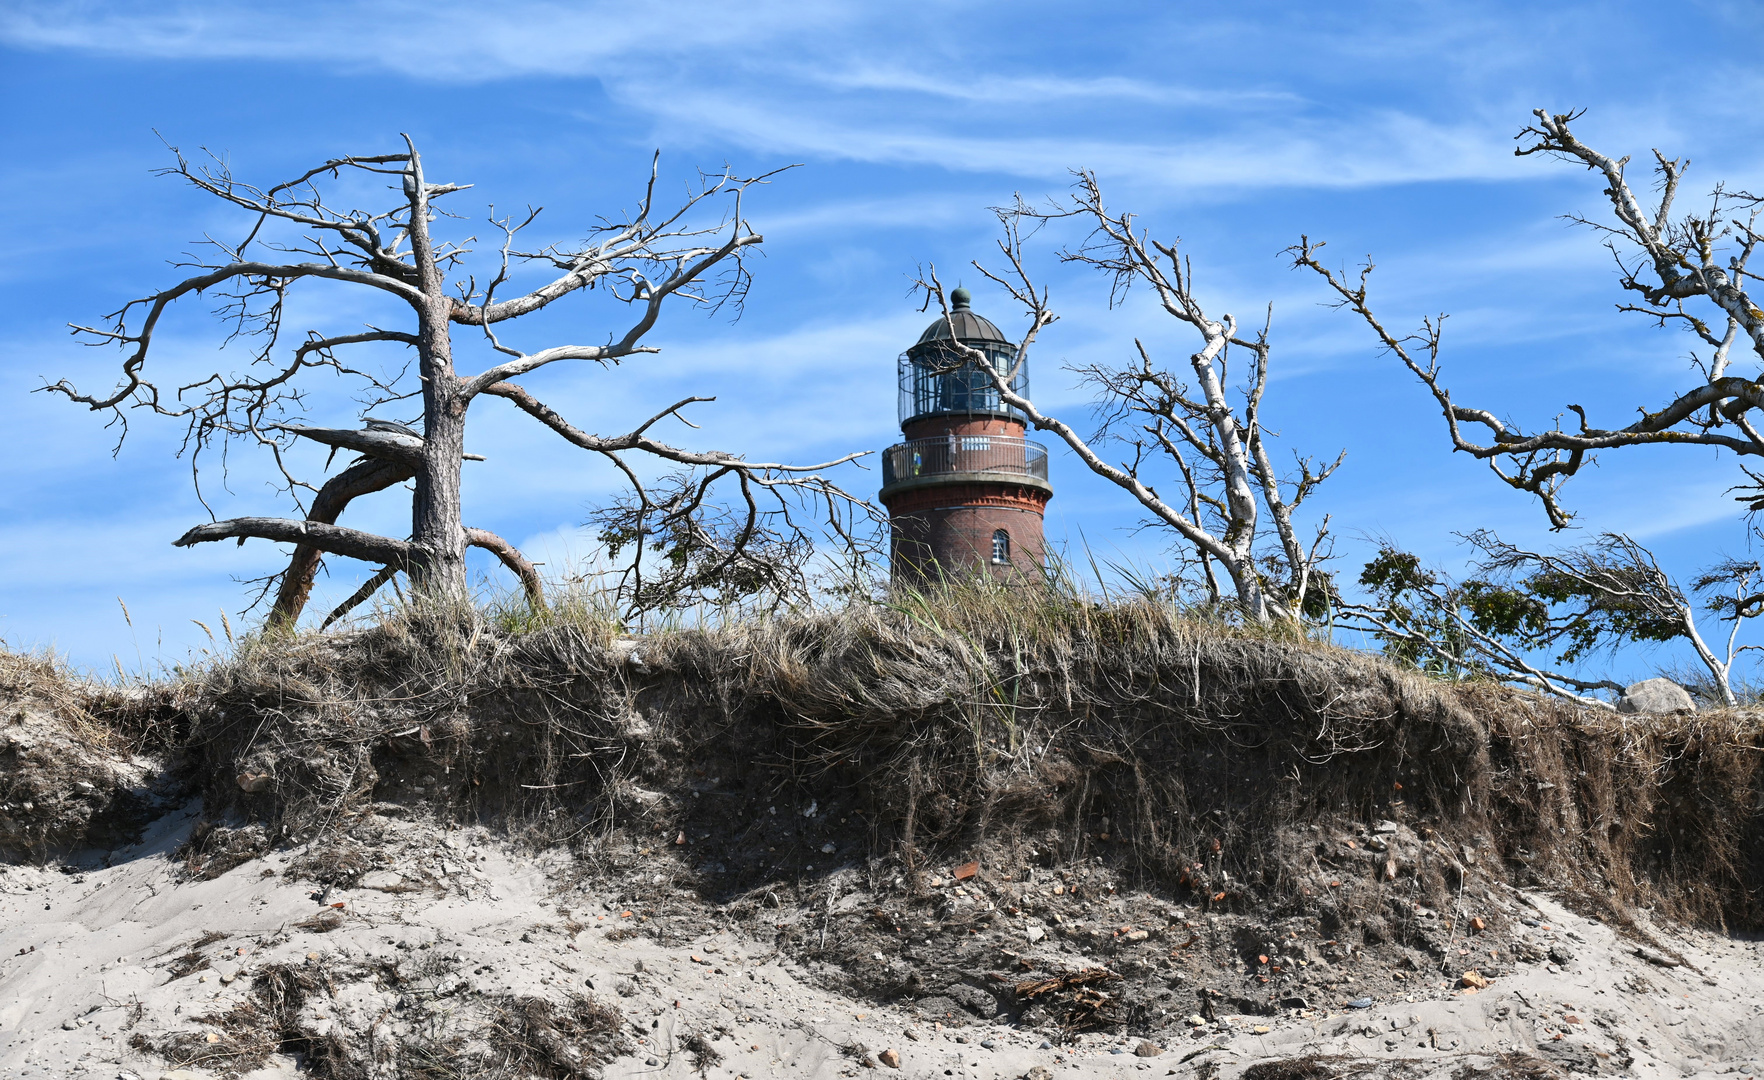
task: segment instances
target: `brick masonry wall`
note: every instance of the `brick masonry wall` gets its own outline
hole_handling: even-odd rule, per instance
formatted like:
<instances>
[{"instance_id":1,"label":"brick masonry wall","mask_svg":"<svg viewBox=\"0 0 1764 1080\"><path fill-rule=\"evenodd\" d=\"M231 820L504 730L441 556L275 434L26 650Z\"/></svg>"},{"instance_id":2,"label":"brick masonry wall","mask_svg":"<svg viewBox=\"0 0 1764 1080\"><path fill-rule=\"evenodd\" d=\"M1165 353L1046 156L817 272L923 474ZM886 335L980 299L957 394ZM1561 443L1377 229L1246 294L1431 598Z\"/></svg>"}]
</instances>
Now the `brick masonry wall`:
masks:
<instances>
[{"instance_id":1,"label":"brick masonry wall","mask_svg":"<svg viewBox=\"0 0 1764 1080\"><path fill-rule=\"evenodd\" d=\"M903 439L908 440L946 436L952 434L959 436L999 435L1004 436L1025 437L1026 427L1022 422L995 417L971 417L959 415L935 415L912 423L903 428Z\"/></svg>"},{"instance_id":2,"label":"brick masonry wall","mask_svg":"<svg viewBox=\"0 0 1764 1080\"><path fill-rule=\"evenodd\" d=\"M939 486L904 491L890 499L893 573L897 580L911 577L936 578L939 565L946 576L962 577L979 572L1001 579L1023 573L1038 575L1044 556L1043 517L1048 495L1042 490L1008 484L977 483ZM1010 537L1010 563L998 566L991 561L994 532L1003 528Z\"/></svg>"}]
</instances>

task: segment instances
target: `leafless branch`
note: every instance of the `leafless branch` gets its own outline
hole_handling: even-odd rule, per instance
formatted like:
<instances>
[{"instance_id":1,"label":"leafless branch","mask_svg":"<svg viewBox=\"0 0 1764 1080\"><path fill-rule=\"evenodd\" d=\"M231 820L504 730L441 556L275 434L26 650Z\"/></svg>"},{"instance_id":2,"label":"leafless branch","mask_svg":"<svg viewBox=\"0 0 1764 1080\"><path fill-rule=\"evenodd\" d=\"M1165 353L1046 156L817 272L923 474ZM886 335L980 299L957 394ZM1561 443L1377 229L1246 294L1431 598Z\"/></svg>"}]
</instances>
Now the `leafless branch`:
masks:
<instances>
[{"instance_id":1,"label":"leafless branch","mask_svg":"<svg viewBox=\"0 0 1764 1080\"><path fill-rule=\"evenodd\" d=\"M468 527L465 531L468 544L491 552L514 574L521 583L529 604L536 610L545 610L544 585L537 568L512 544L496 534L486 530Z\"/></svg>"},{"instance_id":2,"label":"leafless branch","mask_svg":"<svg viewBox=\"0 0 1764 1080\"><path fill-rule=\"evenodd\" d=\"M327 481L314 499L308 514L308 521L333 525L352 499L385 489L415 476L413 468L383 460L368 459L351 466ZM322 550L312 543L302 542L296 546L288 566L281 576L276 598L268 619L270 627L291 627L297 623L308 599L320 565Z\"/></svg>"},{"instance_id":3,"label":"leafless branch","mask_svg":"<svg viewBox=\"0 0 1764 1080\"><path fill-rule=\"evenodd\" d=\"M692 404L714 399L693 396L675 403L623 435L604 437L583 432L521 386L504 382L486 387L487 395L505 398L574 445L604 455L627 476L631 494L596 513L594 521L614 558L628 550L631 559L618 574L629 617L637 618L659 606L700 603L715 599L764 597L768 606L800 602L812 592L806 569L814 548L799 515L809 503L824 511L821 523L847 553L863 558L875 555L882 518L879 509L819 474L868 454L858 451L827 462L803 466L748 461L724 451L685 451L647 435L649 428ZM630 450L688 467L646 486L621 455ZM711 490L725 478L735 483L742 502L734 513L714 501ZM662 572L648 575L645 552L666 554ZM769 510L760 508L761 495L768 499Z\"/></svg>"},{"instance_id":4,"label":"leafless branch","mask_svg":"<svg viewBox=\"0 0 1764 1080\"><path fill-rule=\"evenodd\" d=\"M397 572L396 568L388 566L382 568L368 579L352 594L330 612L321 623L320 630L326 629L370 598L382 587L394 578Z\"/></svg>"},{"instance_id":5,"label":"leafless branch","mask_svg":"<svg viewBox=\"0 0 1764 1080\"><path fill-rule=\"evenodd\" d=\"M409 562L411 544L405 542L335 525L303 520L268 518L238 518L207 523L194 527L173 542L174 546L185 547L227 539L245 540L251 538L298 544L309 544L322 552L402 568Z\"/></svg>"},{"instance_id":6,"label":"leafless branch","mask_svg":"<svg viewBox=\"0 0 1764 1080\"><path fill-rule=\"evenodd\" d=\"M1577 424L1532 431L1504 420L1495 411L1458 405L1440 379L1444 317L1424 319L1418 333L1400 336L1387 329L1370 308L1368 282L1374 266L1369 259L1353 274L1325 266L1318 257L1324 243L1305 237L1289 251L1295 265L1317 272L1334 294L1334 303L1359 315L1386 351L1392 353L1428 388L1442 414L1454 449L1487 462L1503 483L1538 496L1554 529L1567 528L1572 518L1558 498L1563 484L1603 450L1640 445L1695 445L1728 449L1741 456L1764 456L1764 448L1749 413L1764 406L1764 387L1752 379L1727 375L1732 345L1742 336L1751 344L1755 360L1764 359L1764 315L1745 292L1746 266L1759 238L1754 226L1762 204L1757 197L1716 187L1705 212L1672 219L1673 206L1688 162L1653 153L1660 197L1650 213L1626 177L1629 158L1613 159L1580 142L1569 127L1581 114L1550 114L1535 109L1537 123L1522 130L1517 155L1541 154L1581 164L1601 177L1615 224L1572 218L1603 233L1617 263L1620 287L1640 296L1641 304L1619 304L1617 310L1642 314L1660 325L1681 325L1714 350L1705 360L1692 357L1704 380L1656 409L1639 408L1640 419L1616 429L1592 425L1579 405L1567 405ZM1713 306L1707 314L1685 308L1691 300ZM1764 496L1746 496L1754 511L1764 506ZM1476 428L1487 433L1481 440L1469 433Z\"/></svg>"},{"instance_id":7,"label":"leafless branch","mask_svg":"<svg viewBox=\"0 0 1764 1080\"><path fill-rule=\"evenodd\" d=\"M1231 579L1238 604L1250 619L1298 618L1313 594L1314 561L1326 550L1321 540L1307 546L1297 532L1291 514L1342 462L1319 466L1302 457L1297 477L1279 477L1269 458L1260 412L1272 352L1266 322L1253 336L1242 333L1233 315L1210 316L1193 293L1193 269L1175 244L1152 240L1131 215L1109 211L1093 173L1079 172L1072 196L1046 209L1018 201L995 210L1004 233L998 244L1005 268L996 272L976 263L977 270L1012 294L1028 316L1029 327L1017 345L1012 371L998 372L978 351L954 342L961 361L989 374L1002 401L1025 416L1033 427L1056 434L1093 472L1128 492L1160 525L1171 529L1197 554L1210 581L1215 561ZM1045 290L1032 283L1023 252L1024 237L1055 221L1078 220L1091 231L1082 245L1060 251L1060 259L1096 269L1111 277L1111 303L1123 302L1134 285L1150 289L1165 313L1199 333L1199 348L1187 357L1194 386L1156 362L1149 347L1138 341L1135 362L1121 366L1091 364L1077 370L1098 392L1101 427L1090 439L1012 389L1042 329L1056 321ZM1272 587L1258 562L1265 510L1280 545L1287 580ZM1162 496L1145 472L1154 459L1173 463L1184 495L1179 499ZM1240 408L1231 402L1230 358L1234 348L1249 354ZM949 316L943 287L932 267L918 284ZM1125 461L1106 461L1097 448L1110 442L1125 447Z\"/></svg>"}]
</instances>

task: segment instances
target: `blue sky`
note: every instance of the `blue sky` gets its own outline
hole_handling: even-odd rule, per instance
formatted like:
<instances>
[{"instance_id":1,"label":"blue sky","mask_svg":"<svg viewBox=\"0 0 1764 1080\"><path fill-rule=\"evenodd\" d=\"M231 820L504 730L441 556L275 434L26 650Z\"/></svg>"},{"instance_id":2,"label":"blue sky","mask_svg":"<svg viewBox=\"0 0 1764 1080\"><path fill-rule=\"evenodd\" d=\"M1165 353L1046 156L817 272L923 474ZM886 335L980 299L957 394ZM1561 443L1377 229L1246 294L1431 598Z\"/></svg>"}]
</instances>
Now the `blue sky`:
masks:
<instances>
[{"instance_id":1,"label":"blue sky","mask_svg":"<svg viewBox=\"0 0 1764 1080\"><path fill-rule=\"evenodd\" d=\"M802 163L749 202L749 218L767 238L751 298L739 322L676 311L649 339L664 352L616 368L549 369L533 386L584 428L610 433L690 392L718 395L670 439L771 460L815 461L894 440L893 359L927 321L907 292L918 264L930 262L976 289L976 309L1015 330L1014 312L963 265L991 250L990 204L1062 192L1071 167L1095 169L1112 201L1193 254L1204 302L1251 320L1273 303L1276 377L1266 413L1291 448L1348 459L1314 504L1332 515L1346 573L1356 572L1369 536L1386 536L1447 566L1463 558L1451 534L1491 526L1517 542L1550 543L1539 507L1451 453L1424 391L1278 254L1302 233L1327 239L1338 259L1375 255L1380 313L1398 327L1448 311L1447 380L1461 399L1542 424L1573 401L1616 424L1685 379L1690 339L1618 317L1608 255L1559 215L1600 212L1598 185L1562 163L1512 156L1513 136L1536 108L1590 110L1576 129L1596 146L1645 160L1653 146L1694 161L1687 191L1760 186L1757 38L1764 16L1754 4L1108 4L855 5L374 2L280 5L12 1L0 15L4 284L11 302L0 332L0 637L14 647L56 647L87 667L150 667L179 660L246 597L236 580L277 568L272 544L173 549L169 541L205 517L171 425L142 418L118 454L98 418L32 389L64 376L94 388L114 378L114 356L74 345L65 331L177 276L171 261L209 230L234 231L239 219L152 170L168 163L161 141L224 152L240 176L274 183L328 156L396 150L400 131L414 136L434 178L477 185L453 210L542 204L557 238L633 204L655 148L672 183L727 161L745 173ZM506 408L480 408L468 441L492 460L467 470L467 519L524 544L553 567L593 553L577 527L614 478ZM1612 454L1569 488L1580 525L1643 537L1682 575L1747 541L1725 489L1740 476L1732 461L1693 452ZM1136 334L1179 366L1192 341L1140 298L1111 313L1100 282L1055 264L1053 237L1034 251L1063 319L1044 334L1033 375L1040 405L1082 419L1086 398L1062 366L1123 357ZM1109 557L1158 562L1160 537L1135 530L1133 507L1056 451L1049 536ZM158 346L171 366L212 365L221 336L202 302L184 303ZM204 481L221 516L281 512L260 466L239 459L228 486L209 468ZM534 325L527 346L603 338L613 313L586 304ZM349 294L316 292L296 312L316 329L354 328L376 312ZM350 509L351 523L403 535L409 512L390 494ZM352 590L356 568L336 565L313 608ZM313 421L347 423L346 403L319 395ZM852 487L872 492L875 474L850 472ZM1626 658L1629 674L1669 656Z\"/></svg>"}]
</instances>

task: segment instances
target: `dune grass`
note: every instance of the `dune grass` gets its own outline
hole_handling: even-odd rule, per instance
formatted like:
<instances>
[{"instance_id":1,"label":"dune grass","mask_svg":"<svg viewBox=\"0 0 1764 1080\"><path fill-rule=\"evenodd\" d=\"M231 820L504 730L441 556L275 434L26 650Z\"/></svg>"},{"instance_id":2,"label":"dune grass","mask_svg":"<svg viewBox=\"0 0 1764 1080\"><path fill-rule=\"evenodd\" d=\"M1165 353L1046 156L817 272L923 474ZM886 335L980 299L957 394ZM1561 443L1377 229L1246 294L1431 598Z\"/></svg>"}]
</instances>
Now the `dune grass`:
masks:
<instances>
[{"instance_id":1,"label":"dune grass","mask_svg":"<svg viewBox=\"0 0 1764 1080\"><path fill-rule=\"evenodd\" d=\"M917 875L942 860L982 853L997 866L1104 858L1140 880L1226 906L1377 906L1389 893L1381 861L1361 881L1322 880L1311 855L1316 830L1392 818L1428 831L1428 856L1400 871L1415 899L1439 903L1464 886L1467 863L1496 868L1504 881L1559 889L1616 911L1642 906L1709 925L1764 926L1764 719L1747 709L1678 717L1617 717L1485 682L1445 683L1283 627L1249 626L1142 588L1104 596L1057 577L1036 585L939 585L767 618L714 612L629 635L601 596L563 596L538 613L505 600L470 606L385 605L341 631L241 635L233 647L127 699L18 657L7 693L110 702L85 711L137 749L162 752L210 810L258 823L266 844L347 828L390 799L443 815L502 822L543 842L631 829L671 833L694 804L679 794L704 777L735 778L733 794L757 806L786 794L856 803L870 826L869 854Z\"/></svg>"}]
</instances>

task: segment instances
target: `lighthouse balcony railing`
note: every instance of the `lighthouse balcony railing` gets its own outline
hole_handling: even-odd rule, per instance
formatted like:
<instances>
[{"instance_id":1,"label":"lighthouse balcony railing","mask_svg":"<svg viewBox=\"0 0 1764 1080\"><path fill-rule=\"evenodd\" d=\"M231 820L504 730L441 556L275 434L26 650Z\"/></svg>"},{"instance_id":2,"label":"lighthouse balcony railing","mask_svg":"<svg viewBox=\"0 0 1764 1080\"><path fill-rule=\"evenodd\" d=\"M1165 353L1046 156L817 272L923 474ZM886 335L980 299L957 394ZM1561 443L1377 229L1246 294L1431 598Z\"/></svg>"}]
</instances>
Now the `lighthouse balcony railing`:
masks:
<instances>
[{"instance_id":1,"label":"lighthouse balcony railing","mask_svg":"<svg viewBox=\"0 0 1764 1080\"><path fill-rule=\"evenodd\" d=\"M1001 473L1029 476L1045 482L1048 477L1047 451L1044 445L1022 437L990 435L949 435L911 440L889 447L882 455L883 487L916 478L955 474Z\"/></svg>"}]
</instances>

